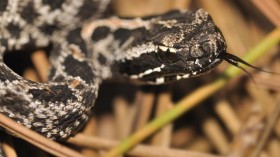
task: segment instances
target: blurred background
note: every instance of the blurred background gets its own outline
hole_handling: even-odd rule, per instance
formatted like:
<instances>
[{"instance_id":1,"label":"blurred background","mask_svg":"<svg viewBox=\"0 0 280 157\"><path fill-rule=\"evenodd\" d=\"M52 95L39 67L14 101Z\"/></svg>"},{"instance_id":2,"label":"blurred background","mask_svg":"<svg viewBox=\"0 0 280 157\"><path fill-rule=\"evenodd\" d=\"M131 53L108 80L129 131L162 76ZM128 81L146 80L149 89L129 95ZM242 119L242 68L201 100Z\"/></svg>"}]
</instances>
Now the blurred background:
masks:
<instances>
[{"instance_id":1,"label":"blurred background","mask_svg":"<svg viewBox=\"0 0 280 157\"><path fill-rule=\"evenodd\" d=\"M228 82L227 86L210 97L144 141L141 145L148 146L139 151L129 152L127 156L172 156L176 157L185 156L184 151L194 153L189 157L198 157L198 152L201 157L227 156L236 157L244 156L275 157L280 157L280 119L270 116L274 114L279 118L280 94L280 76L257 71L249 70L254 81L244 72L237 78ZM102 84L92 117L81 134L93 138L97 141L93 145L94 149L88 149L67 143L66 145L80 151L87 157L98 157L111 148L118 142L144 126L150 121L171 108L175 104L196 89L214 80L224 71L228 64L223 62L217 69L205 75L176 82L171 84L158 86L138 86L126 83L106 82ZM223 33L228 45L228 52L240 57L257 44L271 31L280 26L280 0L246 0L162 0L114 0L112 6L113 10L117 15L125 17L139 17L163 13L173 9L195 9L202 8L209 12L217 25ZM47 57L48 47L46 51L42 51L8 54L5 58L5 62L17 72L28 79L42 82L46 80L48 65ZM266 69L267 71L280 72L280 55L278 46L253 65ZM10 142L18 153L18 156L51 156L19 139L11 137ZM157 148L166 148L166 152L160 152ZM29 146L29 151L23 147Z\"/></svg>"}]
</instances>

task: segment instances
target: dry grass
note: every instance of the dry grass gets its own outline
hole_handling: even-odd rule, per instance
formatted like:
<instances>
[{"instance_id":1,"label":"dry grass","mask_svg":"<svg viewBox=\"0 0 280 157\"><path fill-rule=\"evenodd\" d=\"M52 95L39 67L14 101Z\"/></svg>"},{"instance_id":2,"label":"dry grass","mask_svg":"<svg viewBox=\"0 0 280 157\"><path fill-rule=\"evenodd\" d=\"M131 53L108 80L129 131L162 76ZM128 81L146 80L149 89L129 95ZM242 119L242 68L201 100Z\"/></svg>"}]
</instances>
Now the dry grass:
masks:
<instances>
[{"instance_id":1,"label":"dry grass","mask_svg":"<svg viewBox=\"0 0 280 157\"><path fill-rule=\"evenodd\" d=\"M279 118L280 94L280 75L273 75L260 72L251 72L256 83L255 84L245 75L228 82L226 86L211 97L200 103L182 116L147 138L143 142L127 153L128 156L154 157L158 156L175 157L185 156L194 157L217 157L221 156L240 157L264 157L278 157L280 153L280 122ZM103 85L91 120L81 133L69 140L67 145L76 151L71 154L71 150L58 149L57 151L65 151L69 154L54 154L60 156L75 156L77 150L81 156L92 157L98 157L103 155L110 149L114 148L119 142L143 127L151 120L161 115L168 110L177 102L200 86L208 83L225 70L226 64L222 64L215 72L196 78L182 81L170 85L155 87L138 87L112 83ZM205 0L190 1L186 0L119 0L115 2L116 11L123 16L142 16L155 13L159 14L174 8L203 8L211 13L214 20L221 29L228 43L228 51L237 55L241 56L256 44L275 27L280 27L280 2L276 0L265 1L257 0L246 1L220 0L211 1ZM39 51L33 54L32 58L35 69L29 68L23 73L26 78L37 81L46 81L46 72L48 68L48 61L43 52ZM262 58L259 62L254 64L260 67L264 67L270 71L280 72L280 66L279 47L275 47L272 51ZM12 139L7 141L4 148L8 157L17 156L12 148L24 147L18 140ZM27 156L50 156L36 148L35 151ZM25 156L22 150L18 156ZM44 143L51 142L43 138Z\"/></svg>"}]
</instances>

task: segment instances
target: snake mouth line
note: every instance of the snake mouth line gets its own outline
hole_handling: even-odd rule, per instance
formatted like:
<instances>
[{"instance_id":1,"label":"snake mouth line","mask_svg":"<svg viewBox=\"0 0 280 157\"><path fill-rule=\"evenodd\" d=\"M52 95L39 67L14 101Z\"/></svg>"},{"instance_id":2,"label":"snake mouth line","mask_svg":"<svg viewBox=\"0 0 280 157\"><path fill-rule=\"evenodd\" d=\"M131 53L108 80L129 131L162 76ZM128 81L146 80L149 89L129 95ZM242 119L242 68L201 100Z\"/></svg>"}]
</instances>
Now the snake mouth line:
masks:
<instances>
[{"instance_id":1,"label":"snake mouth line","mask_svg":"<svg viewBox=\"0 0 280 157\"><path fill-rule=\"evenodd\" d=\"M210 70L217 66L221 61L222 63L222 59L218 58L216 58L212 63L207 66L202 69L204 70L200 70L184 73L170 73L167 75L161 75L155 78L156 79L152 81L148 81L148 84L158 85L159 84L166 83L170 83L175 81L192 77L197 76L201 74L205 74L206 72L210 72Z\"/></svg>"}]
</instances>

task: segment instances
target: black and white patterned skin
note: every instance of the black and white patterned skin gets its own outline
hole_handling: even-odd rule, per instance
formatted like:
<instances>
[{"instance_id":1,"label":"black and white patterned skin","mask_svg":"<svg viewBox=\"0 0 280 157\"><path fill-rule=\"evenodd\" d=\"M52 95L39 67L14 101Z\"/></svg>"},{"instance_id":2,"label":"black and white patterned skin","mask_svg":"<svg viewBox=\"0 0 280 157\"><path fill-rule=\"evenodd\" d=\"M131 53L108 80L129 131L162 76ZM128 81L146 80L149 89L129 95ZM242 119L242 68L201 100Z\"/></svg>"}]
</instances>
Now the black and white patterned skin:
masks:
<instances>
[{"instance_id":1,"label":"black and white patterned skin","mask_svg":"<svg viewBox=\"0 0 280 157\"><path fill-rule=\"evenodd\" d=\"M99 85L103 80L110 79L128 78L150 84L161 84L206 73L215 67L221 62L226 51L226 43L221 33L207 12L201 9L196 11L174 11L161 15L142 18L126 19L115 17L100 19L110 0L23 0L1 0L0 5L0 59L0 113L4 114L19 123L51 139L57 140L65 139L74 134L85 124L96 99ZM45 83L32 82L23 78L12 71L3 62L3 54L13 50L45 47L52 43L50 60L52 67L50 73L49 82Z\"/></svg>"}]
</instances>

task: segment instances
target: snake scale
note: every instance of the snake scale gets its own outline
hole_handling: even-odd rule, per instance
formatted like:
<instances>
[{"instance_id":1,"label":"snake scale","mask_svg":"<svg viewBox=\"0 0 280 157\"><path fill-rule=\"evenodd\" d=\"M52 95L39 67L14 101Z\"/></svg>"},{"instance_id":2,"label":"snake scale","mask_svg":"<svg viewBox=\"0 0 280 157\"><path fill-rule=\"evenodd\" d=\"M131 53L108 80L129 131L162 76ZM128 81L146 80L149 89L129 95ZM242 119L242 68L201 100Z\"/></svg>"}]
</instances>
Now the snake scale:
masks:
<instances>
[{"instance_id":1,"label":"snake scale","mask_svg":"<svg viewBox=\"0 0 280 157\"><path fill-rule=\"evenodd\" d=\"M0 7L0 112L22 125L35 131L51 139L58 140L65 139L77 132L86 122L98 93L98 89L103 80L112 79L130 79L149 84L162 84L207 73L224 60L236 65L240 59L226 52L226 43L221 32L207 12L201 9L194 11L172 11L162 15L139 18L121 18L114 16L107 18L102 18L110 1L106 0L23 0L1 0ZM50 56L51 68L49 76L49 82L43 83L33 82L23 78L11 70L3 61L3 55L13 50L42 48L51 44L52 49Z\"/></svg>"}]
</instances>

